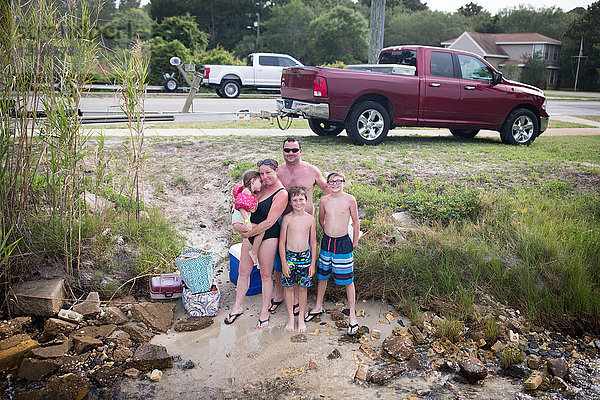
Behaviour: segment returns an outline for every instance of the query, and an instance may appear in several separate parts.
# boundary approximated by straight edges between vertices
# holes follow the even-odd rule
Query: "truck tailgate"
[[[287,68],[282,71],[281,94],[282,98],[289,98],[297,100],[310,101],[314,100],[313,92],[314,88],[314,79],[318,72],[318,68],[314,67],[303,67],[299,68]]]

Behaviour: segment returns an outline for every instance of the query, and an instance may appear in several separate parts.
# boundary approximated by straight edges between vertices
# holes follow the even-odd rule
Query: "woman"
[[[272,275],[275,256],[277,252],[280,227],[279,219],[287,206],[288,200],[288,194],[277,175],[278,162],[270,158],[257,162],[263,185],[258,195],[259,204],[256,212],[252,213],[251,221],[254,226],[249,232],[240,234],[244,237],[242,244],[239,266],[239,274],[237,283],[235,304],[224,321],[227,325],[233,323],[243,312],[242,302],[249,287],[250,274],[254,266],[249,253],[252,247],[253,236],[265,232],[262,243],[259,249],[258,255],[262,285],[262,307],[257,328],[262,328],[267,326],[269,322],[269,308],[273,291],[273,280]]]

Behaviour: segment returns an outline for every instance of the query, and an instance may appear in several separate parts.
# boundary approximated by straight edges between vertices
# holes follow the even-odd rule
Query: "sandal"
[[[294,316],[298,316],[299,314],[299,304],[294,304],[293,307],[293,314]]]
[[[230,325],[228,324],[232,324],[237,318],[243,314],[243,311],[242,313],[232,314],[230,312],[224,320],[224,323]]]
[[[305,315],[304,320],[305,322],[309,322],[311,321],[317,316],[321,315],[324,312],[322,311],[318,312],[314,312],[311,310]]]
[[[259,329],[263,328],[267,326],[270,319],[270,317],[265,320],[261,320],[259,317],[257,328]]]
[[[347,333],[349,336],[353,336],[357,334],[359,326],[357,322],[356,324],[349,324],[348,330]]]
[[[270,313],[274,313],[277,309],[279,306],[279,305],[283,303],[283,299],[282,301],[274,301],[272,298],[271,300],[271,304],[268,310]]]

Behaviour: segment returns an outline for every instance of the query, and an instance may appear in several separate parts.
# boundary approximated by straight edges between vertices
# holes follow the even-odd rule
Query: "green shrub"
[[[518,346],[513,344],[508,344],[502,351],[500,357],[500,365],[502,368],[506,368],[512,365],[518,364],[522,362],[524,358],[524,350]]]
[[[451,315],[444,318],[440,325],[436,327],[436,335],[440,337],[445,338],[453,342],[458,341],[462,337],[464,325],[462,321],[455,317]]]
[[[483,321],[483,331],[484,339],[488,344],[492,345],[496,342],[498,335],[499,331],[499,327],[496,319],[492,316],[487,316]]]

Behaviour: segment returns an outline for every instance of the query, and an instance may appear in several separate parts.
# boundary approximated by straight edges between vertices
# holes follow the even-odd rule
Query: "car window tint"
[[[249,55],[247,58],[247,60],[246,65],[249,66],[253,66],[253,55]]]
[[[446,77],[454,77],[454,71],[452,58],[452,54],[447,52],[442,52],[433,51],[431,54],[431,75],[435,76]]]
[[[458,56],[459,63],[461,70],[461,77],[464,79],[484,81],[491,82],[493,79],[493,73],[491,69],[485,64],[481,61],[474,57],[466,55],[460,54]]]
[[[286,67],[290,67],[298,65],[292,60],[288,58],[284,57],[279,57],[279,66]]]
[[[279,66],[279,62],[278,57],[272,56],[261,56],[263,55],[259,56],[259,65],[264,66]]]
[[[385,51],[381,53],[379,57],[378,64],[393,64],[415,66],[417,65],[416,50],[394,50],[392,51]]]

